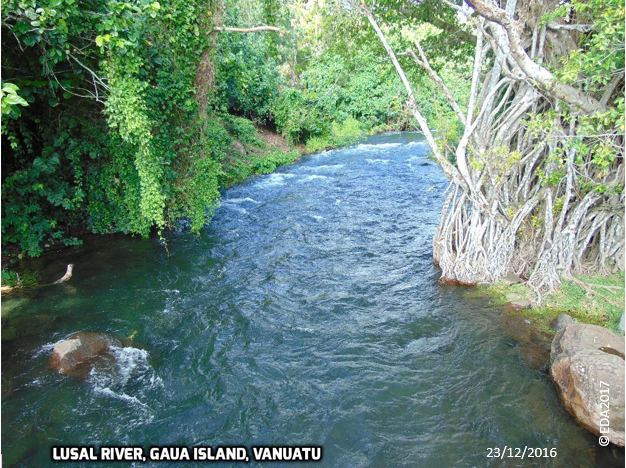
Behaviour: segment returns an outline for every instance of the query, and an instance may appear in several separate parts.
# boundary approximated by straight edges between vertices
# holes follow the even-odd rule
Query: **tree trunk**
[[[210,22],[212,26],[206,25],[208,31],[209,39],[207,48],[201,52],[200,60],[196,69],[194,84],[196,91],[196,99],[199,111],[201,115],[206,115],[210,93],[215,88],[215,72],[214,55],[217,43],[219,27],[221,25],[224,11],[224,0],[211,0],[209,3],[210,12],[212,12],[212,18]]]

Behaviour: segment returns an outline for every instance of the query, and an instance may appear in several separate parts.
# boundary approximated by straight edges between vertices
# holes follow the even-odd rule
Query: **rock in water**
[[[609,437],[609,441],[623,448],[625,440],[624,402],[625,392],[624,338],[604,328],[593,325],[571,323],[559,330],[552,342],[550,374],[556,385],[562,402],[565,407],[583,427],[598,436],[605,435]]]
[[[550,353],[548,346],[544,343],[530,343],[519,347],[519,353],[520,359],[527,365],[532,368],[537,370],[546,371],[548,368]]]
[[[506,311],[510,312],[517,311],[525,309],[529,309],[533,306],[532,305],[530,301],[526,299],[519,299],[506,303],[504,307]]]
[[[107,356],[110,346],[119,346],[120,342],[114,338],[104,334],[89,332],[80,332],[73,335],[68,339],[56,344],[53,349],[52,355],[50,359],[50,366],[59,373],[65,375],[71,375],[77,377],[86,377],[94,361],[99,358]]]
[[[553,321],[551,325],[557,332],[566,327],[570,324],[574,322],[573,318],[569,315],[565,314],[561,314],[555,319]]]

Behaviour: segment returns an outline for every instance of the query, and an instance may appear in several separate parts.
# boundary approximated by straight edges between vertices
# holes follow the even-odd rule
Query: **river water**
[[[67,263],[75,263],[74,277],[66,284],[39,289],[21,298],[3,301],[2,381],[2,466],[60,466],[51,462],[51,445],[84,445],[322,445],[324,458],[318,466],[339,467],[557,466],[567,467],[624,466],[623,450],[599,449],[596,438],[578,426],[560,405],[547,373],[524,366],[516,343],[502,333],[498,319],[500,311],[466,295],[466,288],[437,285],[438,272],[432,261],[432,243],[447,183],[438,167],[429,158],[426,143],[414,133],[398,133],[374,137],[354,147],[311,155],[270,175],[254,178],[225,192],[217,215],[199,237],[177,232],[168,235],[168,254],[157,240],[112,236],[89,240],[84,246],[48,255],[37,264],[46,278],[61,277]],[[80,330],[105,332],[119,338],[133,335],[140,348],[114,348],[118,363],[108,368],[95,368],[85,381],[57,375],[47,366],[53,344]],[[558,457],[532,460],[487,458],[489,447],[555,447]],[[162,466],[151,462],[136,466]]]

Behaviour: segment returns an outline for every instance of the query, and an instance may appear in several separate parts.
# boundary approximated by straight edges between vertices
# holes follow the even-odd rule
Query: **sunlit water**
[[[271,175],[254,178],[225,192],[222,204],[210,226],[198,237],[182,233],[168,235],[169,255],[156,239],[143,240],[117,236],[89,240],[85,246],[50,255],[39,262],[46,279],[61,276],[67,263],[75,263],[74,277],[64,285],[44,288],[2,305],[12,307],[2,325],[17,332],[17,338],[2,343],[2,466],[60,466],[50,461],[51,445],[319,445],[323,446],[322,466],[342,467],[623,466],[623,451],[597,448],[597,439],[578,426],[560,405],[548,375],[525,366],[518,357],[517,344],[502,334],[495,310],[481,300],[464,297],[465,288],[438,286],[438,272],[432,261],[432,243],[447,183],[438,167],[428,159],[426,143],[413,133],[381,135],[349,149],[317,153]],[[94,369],[85,382],[57,375],[47,366],[53,344],[80,330],[100,331],[121,338],[134,334],[142,349],[115,347],[116,366]],[[488,447],[556,447],[556,459],[487,459]]]

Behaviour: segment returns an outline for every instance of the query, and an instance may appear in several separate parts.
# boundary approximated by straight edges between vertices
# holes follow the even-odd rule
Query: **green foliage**
[[[41,282],[40,274],[36,271],[26,270],[17,271],[6,268],[2,268],[1,273],[1,282],[2,286],[17,287],[30,287],[39,285]]]
[[[255,148],[264,149],[265,145],[263,141],[258,135],[253,122],[245,118],[235,116],[228,114],[220,116],[224,126],[228,133],[246,146],[255,147]]]
[[[335,121],[331,123],[331,130],[329,135],[311,137],[306,143],[307,152],[313,152],[335,147],[346,146],[355,143],[358,139],[364,135],[363,125],[358,121],[352,117],[348,117],[345,121],[339,123]]]
[[[563,313],[570,315],[578,322],[599,325],[616,331],[620,316],[624,309],[608,302],[599,296],[587,293],[582,287],[572,281],[564,280],[558,290],[545,296],[542,305],[525,311],[517,311],[516,314],[526,314],[529,318],[547,331],[552,331],[551,326],[552,321]],[[581,276],[577,278],[589,287],[619,304],[624,302],[624,272],[619,272],[607,276],[597,275]],[[490,295],[498,302],[503,304],[507,302],[506,294],[517,294],[523,297],[531,297],[532,291],[525,283],[510,285],[500,282],[485,288],[478,288],[477,293]]]
[[[276,62],[268,56],[269,51],[267,42],[261,40],[253,35],[245,35],[227,34],[222,36],[219,43],[216,63],[217,93],[216,100],[226,108],[229,112],[256,120],[260,123],[266,124],[272,120],[271,108],[276,98],[281,80]]]
[[[8,117],[15,118],[20,117],[21,112],[18,106],[28,106],[28,102],[18,94],[19,89],[15,84],[9,83],[2,83],[0,90],[1,114],[3,119]],[[3,128],[3,134],[4,132],[4,125]]]
[[[376,37],[363,22],[337,3],[309,6],[284,0],[253,0],[217,2],[189,2],[181,0],[108,0],[101,2],[66,0],[22,0],[4,2],[2,10],[2,147],[3,151],[2,210],[2,244],[16,244],[24,255],[40,256],[46,244],[76,245],[82,232],[149,235],[174,225],[177,218],[188,217],[194,233],[207,223],[219,200],[219,189],[253,174],[264,174],[296,159],[298,153],[273,151],[256,133],[254,123],[276,128],[292,143],[306,143],[309,150],[352,144],[366,132],[407,128],[411,119],[404,109],[404,91]],[[414,66],[411,75],[429,118],[449,121],[441,100]],[[197,104],[196,75],[200,58],[206,50],[211,51],[214,88],[209,90],[209,109]],[[215,20],[229,26],[276,25],[282,33],[211,33]],[[462,103],[463,75],[445,66],[445,60],[434,62]],[[399,33],[391,35],[395,45],[401,48],[408,40]],[[446,135],[453,139],[457,128],[452,123]],[[439,16],[449,14],[437,8],[433,11]],[[235,149],[243,144],[246,155]]]
[[[335,146],[342,143],[333,142],[333,125],[341,125],[345,122],[358,122],[361,133],[373,127],[395,122],[394,128],[402,128],[407,124],[402,109],[402,95],[396,76],[383,56],[376,57],[371,50],[358,50],[349,60],[339,55],[329,54],[310,64],[301,76],[301,88],[291,88],[283,89],[274,106],[273,111],[277,128],[291,143],[307,143],[307,148],[319,149],[325,146]],[[324,140],[328,141],[327,145],[322,144]]]
[[[201,33],[206,10],[202,5],[176,0],[161,2],[111,0],[103,3],[54,1],[41,7],[36,1],[10,2],[3,6],[3,63],[9,83],[3,83],[3,149],[10,148],[3,162],[3,200],[2,225],[3,243],[16,243],[27,255],[38,256],[46,242],[61,242],[71,246],[79,241],[71,234],[87,230],[97,233],[118,232],[148,235],[153,227],[165,228],[178,216],[190,216],[194,232],[205,224],[219,197],[217,182],[221,172],[220,161],[232,139],[213,114],[200,118],[196,105],[194,82],[197,53],[207,45],[207,36]],[[26,104],[21,113],[16,105]]]
[[[2,286],[14,287],[18,285],[18,276],[15,271],[9,270],[2,267],[1,274],[1,282]]]

